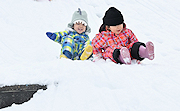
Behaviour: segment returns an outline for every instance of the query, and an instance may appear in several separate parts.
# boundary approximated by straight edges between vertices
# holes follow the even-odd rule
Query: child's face
[[[81,33],[85,32],[86,28],[87,27],[83,24],[81,23],[78,23],[74,24],[74,30],[78,32],[77,33],[81,34]]]
[[[111,25],[108,29],[112,31],[113,33],[118,34],[123,30],[123,24],[119,24],[121,25],[112,26]]]

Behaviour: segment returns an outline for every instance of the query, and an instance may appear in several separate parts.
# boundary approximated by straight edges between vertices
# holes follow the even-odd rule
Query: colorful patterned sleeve
[[[69,33],[66,31],[62,31],[60,32],[55,32],[56,36],[55,40],[54,41],[61,44],[61,40],[63,36],[67,35]]]
[[[130,43],[127,47],[127,48],[131,48],[132,47],[134,43],[138,42],[138,40],[136,36],[134,34],[130,29],[127,29],[129,35],[129,39]]]
[[[96,35],[92,40],[93,54],[97,54],[102,53],[102,48],[104,45],[106,41],[102,36],[102,34],[100,33],[98,34],[96,34]]]

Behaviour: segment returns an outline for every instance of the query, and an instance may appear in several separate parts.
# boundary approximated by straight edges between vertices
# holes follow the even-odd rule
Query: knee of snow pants
[[[120,49],[115,49],[113,53],[113,58],[117,63],[124,64],[118,59],[120,54]]]
[[[143,43],[141,42],[137,42],[135,43],[134,43],[131,49],[131,54],[132,58],[134,58],[141,61],[145,58],[141,58],[139,55],[139,48],[142,44],[145,48],[147,46]]]

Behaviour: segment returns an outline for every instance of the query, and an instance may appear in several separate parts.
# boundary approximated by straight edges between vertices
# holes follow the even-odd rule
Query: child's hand
[[[54,40],[56,38],[56,34],[55,33],[47,32],[46,31],[46,35],[52,40]]]
[[[102,55],[100,54],[95,54],[97,55],[93,55],[93,62],[99,61],[102,57]]]

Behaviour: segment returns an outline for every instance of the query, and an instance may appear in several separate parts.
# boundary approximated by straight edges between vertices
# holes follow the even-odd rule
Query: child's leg
[[[155,59],[154,58],[154,46],[152,42],[147,42],[146,45],[144,43],[138,42],[136,43],[134,43],[131,49],[131,56],[136,59],[141,61],[142,60],[145,58],[147,58],[151,60]]]
[[[63,58],[69,59],[66,57],[68,56],[66,56],[63,54],[60,55],[60,59]]]
[[[74,48],[74,40],[70,37],[67,36],[63,38],[62,45],[62,52],[67,58],[72,59],[73,52]]]
[[[115,49],[113,53],[113,57],[114,59],[117,63],[126,64],[131,64],[131,59],[129,51],[126,47],[122,47],[121,49]]]
[[[86,60],[87,59],[92,55],[93,49],[91,45],[88,45],[88,47],[87,45],[83,51],[82,55],[80,57],[81,60]]]
[[[131,64],[131,59],[129,51],[126,47],[122,47],[120,50],[119,60],[123,63],[126,64]]]

